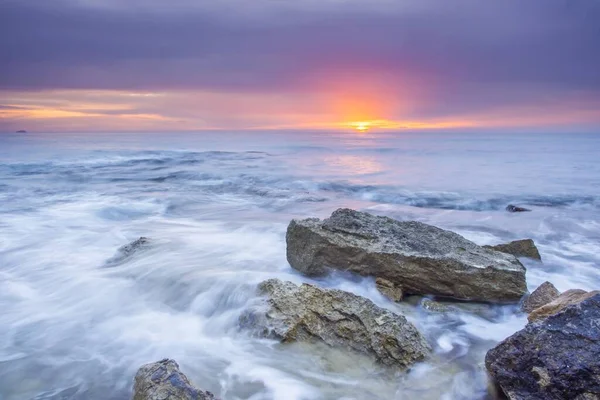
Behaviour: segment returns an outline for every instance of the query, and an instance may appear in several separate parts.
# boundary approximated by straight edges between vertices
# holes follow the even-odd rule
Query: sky
[[[600,130],[600,0],[591,0],[183,0],[0,0],[0,131],[162,131],[220,129],[358,129],[407,130],[480,129]]]

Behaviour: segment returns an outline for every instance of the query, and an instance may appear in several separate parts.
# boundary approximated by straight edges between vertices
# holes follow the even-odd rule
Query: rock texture
[[[514,256],[483,248],[455,233],[415,221],[401,221],[346,209],[338,209],[329,218],[322,221],[318,219],[292,220],[287,231],[287,258],[292,267],[310,276],[323,275],[331,268],[382,278],[402,287],[405,294],[427,294],[471,300],[510,302],[517,301],[527,292],[524,267]]]
[[[421,303],[421,306],[426,310],[432,312],[440,313],[444,313],[452,311],[457,311],[455,308],[451,307],[439,302],[428,299],[423,299]]]
[[[597,294],[577,304],[572,305],[542,321],[529,324],[525,328],[502,342],[498,346],[487,353],[485,362],[488,370],[510,400],[520,400],[575,399],[575,400],[600,399],[600,295]]]
[[[119,248],[114,256],[107,260],[105,266],[115,266],[125,261],[131,257],[136,253],[150,246],[150,239],[145,237],[141,237]]]
[[[168,359],[164,359],[160,361],[142,366],[138,371],[135,377],[133,400],[217,400],[212,393],[200,390],[191,385],[188,379],[179,369],[179,365],[173,360]]]
[[[523,303],[521,308],[525,313],[530,313],[536,309],[545,305],[553,301],[559,297],[560,293],[552,283],[546,281],[542,284],[535,290],[531,294]]]
[[[400,302],[403,298],[403,293],[402,288],[398,285],[394,284],[394,283],[382,278],[377,278],[375,284],[376,282],[376,287],[380,293],[381,293],[386,297],[395,302]]]
[[[517,240],[506,244],[501,244],[493,246],[483,246],[483,247],[498,251],[505,253],[511,254],[517,257],[526,257],[534,259],[541,261],[541,257],[539,252],[533,240],[531,239],[525,239],[521,240]]]
[[[404,316],[395,314],[379,307],[367,299],[344,291],[321,289],[309,284],[297,285],[272,278],[260,284],[259,289],[260,293],[266,296],[266,301],[259,307],[244,314],[240,319],[242,326],[258,330],[261,335],[276,338],[283,342],[304,341],[320,341],[335,347],[349,348],[374,357],[385,365],[405,368],[418,361],[425,359],[430,352],[430,348],[423,336]]]
[[[506,211],[511,212],[528,212],[532,210],[510,204],[506,207]]]
[[[598,294],[600,294],[600,291],[593,291],[589,292],[579,289],[572,289],[566,291],[558,296],[556,299],[532,311],[528,317],[529,322],[540,320],[557,313],[567,307],[580,302]]]

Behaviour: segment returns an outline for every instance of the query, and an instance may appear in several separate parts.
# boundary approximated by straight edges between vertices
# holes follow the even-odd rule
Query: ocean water
[[[525,325],[526,319],[514,305],[460,304],[460,311],[448,314],[428,313],[416,297],[395,305],[376,292],[373,279],[334,275],[315,281],[297,274],[285,260],[285,230],[291,218],[324,217],[343,206],[404,220],[413,219],[451,229],[480,244],[493,244],[521,238],[534,238],[540,249],[544,263],[524,259],[530,291],[547,279],[561,290],[600,288],[600,135],[433,133],[366,134],[307,132],[279,133],[209,132],[205,133],[87,134],[0,134],[0,400],[47,399],[127,399],[131,394],[133,377],[140,364],[173,357],[196,385],[227,399],[436,399],[451,400],[496,399],[482,364],[487,350]],[[371,299],[378,305],[405,315],[424,333],[435,351],[431,359],[404,373],[380,367],[365,357],[316,345],[282,345],[238,329],[237,317],[256,300],[256,284],[273,277],[351,291]],[[118,248],[142,236],[150,238],[149,246],[128,258],[114,259]],[[534,212],[513,214],[503,210],[508,203],[530,207]]]

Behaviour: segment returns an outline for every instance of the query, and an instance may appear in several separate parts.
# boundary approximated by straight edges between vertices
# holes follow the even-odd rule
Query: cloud
[[[600,7],[596,1],[569,2],[554,0],[535,0],[525,3],[513,0],[492,3],[468,0],[422,2],[430,6],[398,7],[395,2],[377,0],[368,2],[314,1],[287,2],[227,0],[223,2],[173,1],[166,9],[164,1],[109,2],[56,0],[51,2],[20,0],[0,4],[1,40],[0,87],[27,88],[172,89],[176,88],[272,90],[287,88],[297,90],[312,82],[313,76],[344,70],[354,70],[372,73],[391,71],[401,77],[422,77],[447,82],[532,82],[581,88],[600,87],[600,55],[598,51]]]
[[[3,0],[0,6],[0,91],[21,92],[63,90],[120,91],[128,93],[230,93],[225,109],[233,97],[297,98],[333,107],[349,108],[347,104],[331,105],[343,97],[377,104],[385,118],[425,119],[470,114],[511,106],[553,105],[558,101],[576,109],[586,109],[600,100],[600,24],[600,2],[594,1],[539,0],[490,2],[474,0],[407,0],[304,0],[300,1],[246,0],[196,1],[118,0]],[[307,107],[299,101],[288,102],[299,108]]]

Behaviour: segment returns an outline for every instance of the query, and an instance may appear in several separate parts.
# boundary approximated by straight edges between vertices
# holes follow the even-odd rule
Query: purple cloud
[[[222,2],[172,1],[48,1],[21,0],[0,2],[0,90],[87,89],[246,91],[295,93],[324,90],[323,83],[343,74],[351,78],[376,77],[391,91],[402,92],[410,84],[412,92],[421,85],[429,100],[417,113],[423,116],[464,111],[501,104],[547,101],[565,96],[594,101],[600,98],[600,4],[595,1],[544,0],[488,2],[472,0],[445,1],[441,0],[399,2],[384,0],[338,2],[333,0],[287,2],[228,0]],[[419,92],[404,95],[419,97]]]

